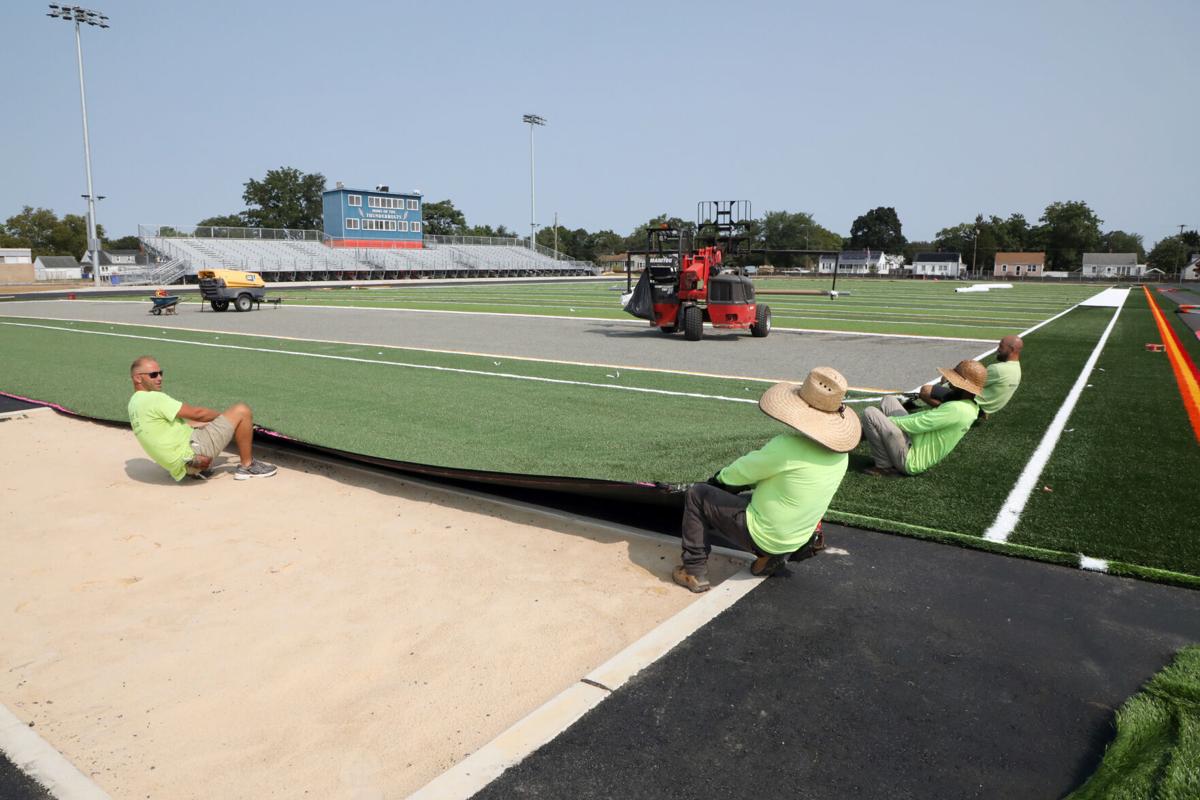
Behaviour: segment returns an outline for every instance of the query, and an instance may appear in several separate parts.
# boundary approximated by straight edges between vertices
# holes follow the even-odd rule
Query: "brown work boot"
[[[779,571],[784,565],[790,554],[783,554],[779,555],[767,555],[758,557],[751,566],[751,574],[757,577],[768,577]]]
[[[674,571],[672,575],[674,582],[695,593],[702,593],[710,590],[710,585],[706,576],[699,576],[688,573],[683,565],[679,565]]]

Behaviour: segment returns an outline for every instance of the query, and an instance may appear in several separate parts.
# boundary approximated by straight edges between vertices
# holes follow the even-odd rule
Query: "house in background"
[[[30,248],[0,248],[0,283],[8,284],[31,283],[34,279],[34,268]]]
[[[0,264],[31,264],[33,261],[30,248],[0,248]]]
[[[959,253],[954,252],[917,253],[912,266],[912,273],[914,277],[958,278],[963,272],[965,266]]]
[[[1043,277],[1045,264],[1045,252],[997,252],[995,258],[993,276],[1002,278]]]
[[[1183,268],[1181,275],[1181,280],[1200,280],[1200,253],[1191,254],[1190,260]]]
[[[902,269],[904,260],[902,255],[888,255],[882,251],[868,250],[845,250],[838,254],[824,254],[819,257],[818,272],[822,274],[833,274],[835,265],[839,275],[882,275],[891,273]]]
[[[33,265],[36,280],[77,280],[82,278],[80,264],[73,256],[39,256]]]
[[[1083,253],[1081,274],[1083,278],[1115,278],[1140,277],[1146,274],[1146,265],[1137,263],[1137,253]]]

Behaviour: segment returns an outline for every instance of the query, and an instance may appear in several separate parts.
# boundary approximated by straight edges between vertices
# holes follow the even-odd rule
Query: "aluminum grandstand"
[[[318,230],[302,230],[215,227],[139,226],[139,238],[148,253],[160,262],[177,262],[182,265],[179,281],[195,283],[197,271],[210,268],[230,268],[261,273],[268,282],[348,280],[592,275],[598,271],[593,264],[569,259],[546,248],[528,249],[527,240],[489,237],[457,237],[425,235],[420,249],[401,249],[336,247]]]

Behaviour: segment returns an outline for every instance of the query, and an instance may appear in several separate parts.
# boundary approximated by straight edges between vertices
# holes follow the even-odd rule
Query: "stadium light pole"
[[[536,241],[535,175],[534,127],[539,126],[546,126],[546,119],[534,114],[523,114],[523,122],[530,125],[530,163],[531,185],[531,226],[530,249],[536,251]]]
[[[89,136],[81,42],[81,25],[85,24],[92,27],[109,28],[108,17],[96,11],[77,6],[60,5],[51,3],[47,16],[74,23],[80,91],[87,187],[87,199],[88,249],[92,264],[93,281],[96,286],[100,284],[99,265],[99,252],[100,244],[97,237],[96,216],[96,199],[93,188]]]

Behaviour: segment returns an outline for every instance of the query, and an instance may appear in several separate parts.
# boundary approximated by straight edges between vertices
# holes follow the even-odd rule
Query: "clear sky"
[[[243,182],[285,164],[357,187],[420,189],[428,200],[452,199],[472,224],[502,224],[523,233],[529,226],[529,132],[521,114],[539,113],[550,123],[536,132],[538,221],[624,233],[659,212],[692,219],[698,199],[750,199],[756,215],[768,210],[809,211],[825,226],[846,235],[854,218],[874,206],[895,206],[909,240],[931,238],[938,229],[984,214],[1022,212],[1033,222],[1051,200],[1085,200],[1110,228],[1142,233],[1148,247],[1182,223],[1200,227],[1200,3],[1195,0],[1080,0],[799,2],[389,2],[97,0],[113,27],[83,30],[96,194],[106,195],[97,215],[111,237],[135,233],[137,223],[193,224],[204,217],[241,211]],[[5,75],[0,132],[0,221],[27,204],[83,214],[85,185],[74,39],[70,24],[48,18],[44,1],[1,0],[0,67]]]

